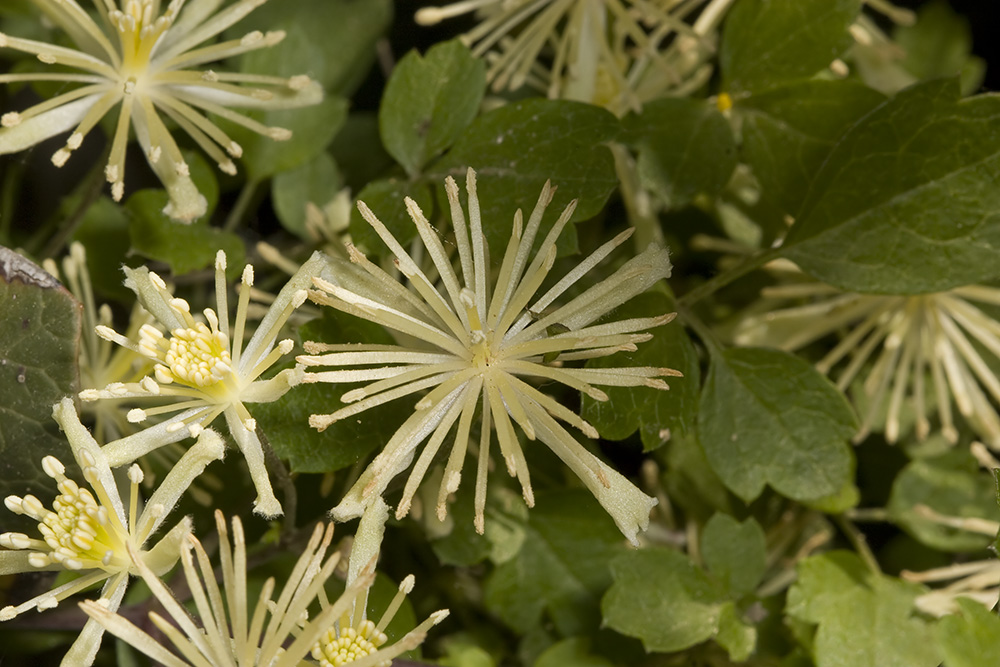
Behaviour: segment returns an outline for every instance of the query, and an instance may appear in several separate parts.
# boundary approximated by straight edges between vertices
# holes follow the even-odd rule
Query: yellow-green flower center
[[[364,620],[358,628],[348,627],[341,633],[335,627],[327,632],[314,646],[312,650],[312,656],[323,667],[338,667],[349,664],[365,656],[373,654],[387,641],[387,637],[384,633],[377,630],[375,624],[369,620]],[[391,661],[384,661],[380,666],[388,666]]]
[[[149,67],[152,49],[165,31],[172,25],[175,11],[171,8],[159,18],[153,15],[153,3],[149,0],[131,0],[127,4],[124,12],[109,12],[109,17],[119,34],[123,60],[121,71],[121,78],[125,85],[125,93],[133,93],[141,82]]]
[[[8,497],[7,504],[10,509],[39,521],[38,527],[46,547],[23,536],[25,545],[36,549],[29,557],[29,562],[36,567],[45,567],[51,564],[58,564],[70,570],[76,570],[103,567],[117,568],[121,565],[123,549],[115,547],[121,544],[114,532],[107,509],[98,502],[90,490],[81,487],[64,475],[64,467],[56,458],[47,455],[43,461],[43,470],[56,481],[59,494],[53,501],[51,510],[45,507],[36,497],[29,495],[22,499],[15,496]],[[85,469],[85,476],[92,473]]]
[[[174,381],[200,387],[210,386],[220,381],[231,372],[231,360],[228,348],[228,339],[223,333],[216,331],[212,333],[204,323],[197,323],[195,328],[173,330],[164,359]]]
[[[154,369],[157,381],[164,384],[177,383],[200,389],[212,387],[233,374],[228,337],[214,326],[210,329],[205,323],[195,322],[191,327],[174,329],[168,339],[153,326],[145,325],[140,331],[139,349],[146,355],[161,362]]]

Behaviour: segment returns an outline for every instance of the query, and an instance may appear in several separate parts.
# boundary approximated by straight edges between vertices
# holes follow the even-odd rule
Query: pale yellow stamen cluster
[[[49,511],[35,496],[8,496],[5,500],[6,507],[16,514],[26,515],[39,522],[38,528],[44,540],[34,540],[21,533],[5,533],[0,536],[0,546],[17,549],[33,549],[28,562],[39,569],[55,563],[69,570],[100,568],[119,570],[127,566],[129,562],[125,547],[128,537],[127,530],[105,506],[97,501],[89,490],[81,487],[65,476],[65,468],[55,457],[47,456],[42,461],[43,472],[56,481],[59,492]],[[91,465],[83,468],[84,476],[96,490],[101,488],[91,459]],[[130,475],[135,485],[143,476],[135,466]],[[90,454],[83,452],[83,458],[88,458]]]
[[[716,51],[717,29],[735,0],[693,0],[662,3],[643,0],[463,0],[436,7],[426,7],[415,12],[416,23],[430,25],[475,11],[481,22],[461,37],[475,55],[488,61],[487,77],[495,89],[515,90],[526,84],[546,92],[550,98],[574,99],[600,105],[618,113],[640,109],[644,102],[666,95],[687,95],[702,86],[712,74],[711,58]]]
[[[0,119],[0,155],[23,150],[53,136],[70,132],[65,144],[51,157],[54,165],[61,168],[103,118],[120,108],[110,139],[111,148],[105,172],[114,200],[120,200],[124,192],[126,144],[133,129],[147,160],[168,191],[170,201],[164,212],[178,221],[189,222],[205,214],[208,204],[191,180],[189,166],[163,117],[170,119],[228,174],[237,172],[233,159],[242,156],[242,148],[212,118],[221,118],[278,141],[290,138],[289,129],[268,126],[230,108],[279,109],[315,104],[323,97],[321,87],[304,75],[286,77],[195,69],[200,66],[278,44],[285,36],[284,31],[251,32],[236,40],[214,40],[267,0],[238,0],[222,8],[220,2],[198,3],[181,0],[128,0],[119,7],[112,0],[94,1],[96,17],[84,10],[76,0],[37,0],[50,19],[69,36],[75,48],[0,34],[0,46],[33,55],[43,63],[61,68],[57,72],[0,74],[0,83],[46,81],[70,84],[58,95],[22,111],[7,111]]]
[[[87,601],[80,606],[99,624],[162,665],[266,665],[277,667],[317,664],[307,659],[311,654],[322,665],[351,665],[355,667],[387,667],[395,657],[421,644],[428,629],[448,616],[447,610],[437,611],[394,644],[388,645],[384,630],[413,586],[413,576],[407,577],[377,626],[364,618],[369,590],[375,578],[374,565],[385,517],[374,527],[371,521],[361,521],[349,571],[359,570],[353,579],[349,573],[346,591],[331,603],[323,587],[341,561],[338,550],[326,555],[333,536],[333,525],[317,525],[280,590],[272,576],[259,591],[248,592],[246,543],[241,521],[234,516],[230,532],[221,513],[216,511],[221,576],[217,575],[200,541],[189,535],[180,556],[183,572],[194,603],[191,611],[181,605],[160,578],[140,561],[136,568],[171,619],[151,611],[148,619],[161,632],[154,638],[125,618],[97,603]],[[364,568],[357,567],[356,558],[367,562]],[[320,609],[314,616],[310,613],[318,601]]]
[[[373,654],[387,641],[387,635],[377,630],[375,624],[369,620],[365,620],[357,628],[349,627],[342,632],[332,627],[314,646],[311,653],[313,658],[323,667],[340,667],[356,661],[362,657]],[[392,661],[379,662],[377,667],[387,667]]]
[[[177,299],[184,306],[176,308],[179,314],[187,315],[190,327],[173,329],[168,339],[158,329],[150,325],[146,325],[140,329],[139,349],[146,357],[159,359],[163,362],[153,367],[157,381],[164,384],[176,382],[190,386],[204,388],[216,384],[232,374],[232,361],[229,350],[228,336],[219,330],[217,317],[211,309],[206,309],[205,314],[211,326],[193,320],[188,312],[187,303]]]
[[[246,404],[276,401],[301,380],[301,369],[287,368],[266,379],[261,378],[295,346],[291,339],[276,340],[287,320],[308,296],[304,288],[326,263],[317,253],[298,270],[276,297],[255,331],[247,339],[250,296],[255,280],[251,264],[243,269],[235,318],[230,321],[225,252],[218,251],[215,264],[216,308],[203,310],[203,319],[192,316],[188,302],[174,296],[162,278],[144,267],[126,270],[126,285],[135,291],[141,304],[157,319],[157,325],[143,325],[133,340],[104,325],[96,327],[96,333],[154,363],[153,373],[136,382],[110,384],[101,390],[88,389],[79,394],[83,401],[106,399],[151,399],[159,404],[128,410],[127,419],[132,423],[141,423],[152,417],[171,415],[148,429],[108,442],[102,450],[114,466],[127,464],[156,449],[198,434],[221,416],[246,460],[259,495],[257,511],[270,517],[281,513],[281,506],[273,494],[268,478],[261,441],[256,432],[257,424]]]
[[[942,435],[954,444],[959,437],[952,405],[993,448],[1000,448],[1000,415],[991,400],[1000,402],[1000,382],[990,368],[991,358],[1000,357],[1000,323],[976,303],[991,307],[1000,304],[1000,289],[971,285],[941,292],[918,295],[876,295],[845,293],[814,281],[766,288],[764,297],[779,299],[810,299],[806,304],[776,309],[747,319],[738,327],[734,342],[743,345],[772,345],[792,352],[835,332],[843,337],[816,365],[822,373],[838,372],[837,385],[846,391],[858,378],[866,399],[860,407],[864,415],[857,441],[867,437],[884,409],[886,440],[894,443],[902,433],[903,406],[912,405],[916,438],[923,441],[931,431],[930,415],[936,410]]]
[[[596,250],[539,296],[557,257],[556,241],[574,213],[575,202],[566,207],[534,252],[545,211],[555,196],[555,188],[546,183],[527,222],[518,210],[496,280],[492,279],[477,192],[475,171],[467,170],[468,223],[460,201],[458,184],[449,176],[445,182],[458,258],[454,262],[436,231],[413,200],[404,200],[438,279],[434,282],[362,201],[357,204],[361,214],[395,256],[397,268],[411,286],[409,290],[351,246],[347,247],[352,262],[372,280],[354,289],[319,277],[312,280],[319,290],[310,295],[313,301],[400,332],[406,344],[390,345],[306,343],[300,364],[334,368],[305,374],[303,382],[367,383],[342,395],[345,406],[332,413],[311,415],[309,424],[321,430],[334,423],[403,396],[429,390],[416,404],[414,414],[401,426],[332,514],[341,521],[357,515],[415,458],[395,515],[400,519],[408,513],[419,484],[453,432],[454,438],[438,490],[437,513],[443,521],[449,497],[458,490],[470,445],[474,415],[481,414],[475,481],[474,524],[483,533],[487,482],[493,433],[508,473],[519,481],[526,504],[533,506],[534,496],[527,461],[514,427],[519,427],[529,441],[541,440],[586,483],[631,539],[646,522],[653,500],[587,450],[558,422],[562,422],[593,438],[599,434],[592,425],[526,380],[558,382],[603,402],[609,396],[596,385],[669,389],[663,377],[680,376],[678,371],[663,367],[585,368],[576,363],[632,350],[653,336],[645,330],[667,324],[674,314],[593,324],[602,317],[671,273],[667,250],[653,246],[603,280],[558,307],[556,301],[631,236],[625,231]],[[416,448],[426,441],[423,451],[414,458]]]

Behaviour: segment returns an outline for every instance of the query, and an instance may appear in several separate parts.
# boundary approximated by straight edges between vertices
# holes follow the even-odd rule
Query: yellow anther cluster
[[[365,656],[375,653],[387,640],[387,636],[376,628],[375,624],[369,620],[364,620],[358,628],[348,627],[341,633],[335,628],[326,633],[312,649],[312,656],[323,667],[338,667],[349,664]],[[388,660],[379,664],[379,667],[386,667],[392,663]]]
[[[162,382],[178,381],[183,383],[201,387],[213,385],[232,372],[228,338],[222,332],[210,330],[204,323],[197,323],[194,328],[174,330],[169,341],[169,347],[164,358],[170,374],[170,379],[163,378],[159,366],[156,370],[157,378]]]
[[[40,549],[30,554],[29,561],[33,567],[43,567],[55,563],[72,570],[109,564],[115,552],[108,545],[108,534],[105,528],[108,523],[108,512],[97,501],[89,490],[81,487],[64,475],[64,467],[56,458],[49,456],[43,460],[43,470],[56,481],[59,494],[54,500],[50,511],[35,496],[29,495],[22,498],[11,496],[6,499],[7,507],[17,513],[21,513],[39,521],[38,527],[48,551],[39,543],[34,544]]]
[[[192,322],[192,327],[174,329],[168,339],[159,330],[150,325],[144,325],[140,331],[139,349],[143,354],[161,361],[154,369],[157,381],[166,384],[177,382],[194,387],[208,387],[221,381],[232,372],[232,361],[230,356],[228,336],[217,329],[213,320],[211,328],[200,322]]]

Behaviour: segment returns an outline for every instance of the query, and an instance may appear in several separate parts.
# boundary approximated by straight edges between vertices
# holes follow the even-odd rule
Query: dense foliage
[[[906,10],[882,0],[500,0],[442,10],[409,0],[133,1],[14,0],[0,3],[0,493],[10,498],[0,520],[0,663],[58,664],[93,615],[110,625],[93,664],[148,665],[119,618],[165,641],[148,615],[173,594],[197,616],[200,582],[180,534],[193,529],[195,557],[233,559],[220,510],[246,533],[246,606],[272,576],[281,582],[331,537],[316,524],[336,518],[331,551],[380,552],[377,577],[354,556],[350,574],[332,559],[301,604],[324,623],[366,596],[377,619],[410,573],[418,582],[384,632],[409,659],[451,667],[570,666],[980,667],[999,663],[1000,379],[1000,96],[980,92],[986,63],[972,54],[969,24],[942,0]],[[72,579],[71,556],[27,560],[23,550],[48,548],[33,535],[61,480],[85,478],[127,506],[130,487],[170,503],[117,512],[124,524],[179,503],[150,542],[167,546],[142,564],[130,564],[149,534],[101,566],[89,589],[41,614],[5,612]],[[118,53],[97,29],[132,40]],[[201,376],[174,360],[210,359]],[[323,631],[303,620],[291,634]]]

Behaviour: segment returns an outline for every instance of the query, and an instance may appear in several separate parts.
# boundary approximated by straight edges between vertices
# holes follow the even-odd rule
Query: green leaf
[[[352,465],[374,449],[387,441],[406,415],[398,402],[374,408],[356,418],[340,420],[321,432],[307,426],[310,414],[328,414],[343,406],[339,398],[356,385],[333,385],[322,383],[307,383],[297,387],[275,402],[253,405],[253,414],[277,455],[290,462],[292,472],[322,473],[335,471]],[[357,342],[391,343],[392,339],[382,327],[325,308],[323,317],[301,326],[299,332],[300,339],[332,343]]]
[[[839,514],[857,506],[861,500],[860,490],[854,481],[856,466],[856,460],[852,455],[850,471],[842,487],[835,493],[815,499],[805,500],[803,504],[814,510],[829,514]]]
[[[419,183],[394,179],[372,181],[357,195],[357,199],[365,203],[395,238],[404,247],[418,235],[416,226],[407,212],[404,197],[412,198],[427,216],[431,215],[433,201],[431,193],[428,187]],[[352,241],[362,252],[383,255],[389,252],[386,246],[374,230],[361,216],[360,212],[354,207],[351,212],[351,217],[349,229]]]
[[[276,174],[271,183],[271,193],[274,208],[284,228],[302,238],[307,238],[305,223],[306,219],[306,204],[311,203],[321,208],[336,196],[341,187],[341,181],[337,166],[332,157],[326,152],[322,152],[311,160],[289,170]]]
[[[524,503],[521,495],[494,482],[490,484],[485,507],[485,530],[483,536],[477,533],[474,522],[474,485],[463,484],[449,501],[449,509],[446,521],[450,528],[448,534],[430,543],[441,564],[468,567],[489,558],[495,565],[507,562],[518,554],[525,539],[525,526],[529,510]],[[427,504],[436,503],[436,495],[440,482],[441,468],[429,474],[438,476],[434,482],[429,481],[421,488],[428,490],[434,497],[426,496]],[[437,521],[434,517],[426,521]]]
[[[277,173],[303,165],[323,152],[346,120],[348,104],[344,98],[328,96],[316,105],[298,108],[269,111],[252,111],[245,114],[267,126],[285,128],[293,133],[288,140],[279,141],[234,124],[222,121],[231,137],[243,148],[242,162],[251,181],[261,181]]]
[[[896,476],[887,508],[891,519],[924,544],[942,551],[973,551],[983,549],[992,541],[990,537],[957,528],[945,526],[921,513],[917,506],[925,506],[942,515],[959,518],[979,518],[994,521],[1000,520],[1000,511],[997,507],[993,477],[971,465],[955,465],[953,456],[946,455],[932,460],[917,460],[910,463]]]
[[[699,523],[704,523],[717,512],[733,513],[735,502],[733,497],[708,462],[703,449],[693,434],[672,438],[668,447],[662,448],[665,460],[663,482],[671,501],[675,503]]]
[[[123,285],[121,268],[130,250],[129,219],[123,207],[115,204],[109,196],[101,196],[88,209],[80,225],[73,235],[73,240],[81,242],[86,247],[87,265],[95,291],[102,295],[112,296],[119,301],[130,302],[134,299],[134,293]]]
[[[605,624],[622,634],[640,639],[647,651],[668,652],[683,650],[715,636],[718,631],[721,608],[725,601],[725,596],[716,584],[679,552],[658,547],[650,547],[621,555],[612,562],[613,584],[603,598],[601,606]]]
[[[343,420],[320,432],[308,426],[310,414],[323,414],[332,412],[340,406],[339,397],[349,389],[318,383],[298,386],[279,400],[252,406],[252,413],[278,457],[289,461],[291,471],[297,473],[322,473],[331,472],[351,466],[388,439],[372,437],[373,424],[368,421],[375,415],[366,415],[365,420]]]
[[[525,209],[525,219],[529,215],[547,179],[558,188],[536,241],[540,243],[560,212],[575,198],[579,200],[573,220],[584,220],[598,214],[618,183],[611,151],[603,144],[616,136],[620,126],[613,114],[600,108],[577,102],[532,99],[509,104],[477,118],[446,155],[429,169],[429,177],[442,182],[446,175],[452,175],[464,189],[466,170],[471,165],[478,173],[478,189],[484,233],[494,254],[502,253],[509,238],[515,212],[518,208]],[[564,254],[576,251],[575,228],[571,225],[563,233],[559,247]]]
[[[176,223],[161,212],[168,199],[166,192],[159,190],[141,190],[128,197],[125,208],[132,218],[129,230],[133,249],[147,258],[164,262],[170,266],[172,273],[179,275],[212,265],[219,248],[226,252],[229,266],[242,267],[245,257],[242,240],[234,234],[207,225],[207,215],[200,221],[187,225]]]
[[[843,54],[853,41],[847,29],[859,16],[861,0],[740,0],[729,12],[724,26],[719,54],[720,67],[723,77],[722,90],[735,92],[760,91],[791,80],[811,77]]]
[[[801,211],[784,244],[785,255],[818,279],[850,291],[909,294],[939,291],[996,277],[1000,272],[996,259],[1000,244],[1000,193],[995,186],[1000,174],[1000,98],[986,95],[959,101],[957,80],[938,80],[908,88],[874,110],[839,140],[816,176]]]
[[[773,201],[788,214],[797,215],[813,179],[836,142],[853,124],[885,100],[885,96],[854,81],[835,81],[813,80],[793,83],[739,100],[735,109],[742,121],[743,155],[753,169],[763,195]]]
[[[378,122],[376,113],[352,110],[344,124],[341,131],[334,139],[329,148],[347,186],[357,193],[368,183],[378,179],[391,170],[397,169],[395,161],[383,148],[379,137]]]
[[[375,57],[375,44],[392,22],[393,3],[389,0],[296,0],[293,2],[270,2],[257,9],[227,33],[227,38],[238,38],[252,30],[268,31],[285,30],[286,38],[274,47],[251,52],[242,56],[241,71],[286,76],[306,74],[321,83],[328,91],[347,96],[364,79]]]
[[[621,366],[668,366],[684,372],[684,378],[671,378],[669,391],[657,391],[645,387],[639,388],[611,387],[606,390],[610,400],[603,402],[597,401],[586,395],[582,396],[581,415],[595,427],[604,439],[623,440],[639,429],[645,450],[650,451],[663,445],[672,436],[693,431],[697,413],[698,390],[700,386],[700,369],[697,354],[683,327],[676,321],[650,331],[654,337],[649,341],[639,344],[637,353],[622,353],[589,361],[587,368],[607,368]],[[615,319],[656,316],[675,311],[675,305],[672,299],[662,293],[648,292],[636,297],[615,311]]]
[[[741,522],[726,514],[716,513],[703,528],[700,545],[702,556],[709,573],[722,584],[730,597],[737,599],[753,591],[761,579],[766,568],[766,552],[765,535],[759,524],[751,517]]]
[[[542,492],[536,495],[536,506],[529,512],[525,540],[518,555],[497,567],[485,582],[484,597],[486,607],[514,630],[525,633],[541,624],[543,613],[547,612],[558,631],[566,636],[596,631],[600,618],[598,607],[599,598],[611,581],[609,562],[625,548],[620,532],[590,493],[579,489]]]
[[[51,499],[55,491],[54,482],[43,473],[40,463],[44,456],[53,455],[67,465],[74,464],[71,451],[52,416],[52,406],[64,397],[78,391],[78,353],[80,342],[81,314],[80,305],[62,285],[39,267],[11,250],[0,247],[0,358],[0,496],[35,494],[44,500]],[[5,512],[3,522],[6,530],[25,529],[37,522]]]
[[[901,48],[905,54],[901,63],[903,67],[919,79],[926,80],[943,77],[949,77],[961,73],[963,94],[970,94],[981,86],[985,70],[985,63],[983,59],[972,55],[972,33],[967,19],[956,13],[945,0],[934,0],[921,6],[917,12],[916,24],[897,26],[893,34],[894,40]]]
[[[417,175],[426,163],[451,145],[476,116],[485,91],[485,62],[474,57],[460,41],[456,39],[435,45],[423,57],[416,51],[409,52],[396,66],[386,86],[379,112],[380,133],[385,149],[413,176]]]
[[[698,433],[710,464],[730,490],[748,502],[758,497],[767,483],[784,496],[799,500],[815,499],[840,491],[848,480],[851,470],[851,452],[847,441],[857,430],[856,418],[843,395],[808,363],[784,351],[759,348],[737,348],[713,354],[699,409]]]
[[[731,602],[722,605],[719,621],[719,628],[715,640],[728,651],[731,660],[735,662],[742,662],[748,659],[755,649],[757,641],[757,632],[756,628],[743,622],[738,613],[735,604]]]
[[[535,663],[533,667],[614,667],[613,663],[602,657],[593,655],[590,651],[590,642],[588,637],[573,637],[558,642],[543,652]]]
[[[702,100],[683,98],[663,98],[645,104],[640,114],[632,113],[624,119],[625,140],[638,151],[638,170],[645,183],[665,201],[670,208],[683,208],[699,194],[714,197],[726,185],[737,163],[737,150],[730,125],[716,107]]]
[[[980,667],[1000,664],[1000,619],[995,613],[988,610],[978,602],[960,597],[955,600],[958,607],[958,613],[942,618],[935,629],[936,638],[941,648],[947,667]]]
[[[443,648],[445,653],[435,661],[442,667],[496,667],[497,662],[490,653],[474,643],[474,638],[463,637],[459,638],[454,634],[442,640]]]
[[[797,619],[818,626],[813,648],[816,667],[936,667],[940,662],[931,627],[913,612],[914,599],[925,590],[920,586],[870,572],[855,554],[839,551],[808,558],[797,566],[798,579],[788,594],[788,614]]]

